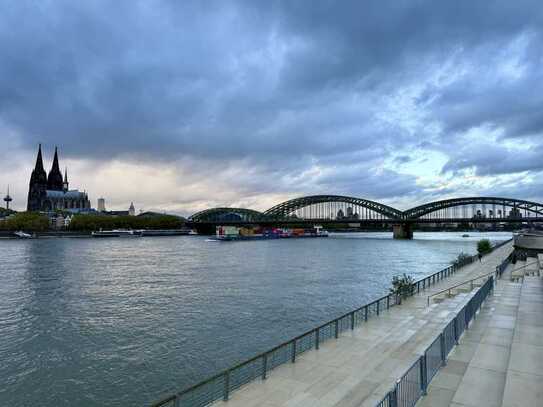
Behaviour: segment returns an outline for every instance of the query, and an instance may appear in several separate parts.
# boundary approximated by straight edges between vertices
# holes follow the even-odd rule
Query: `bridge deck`
[[[374,407],[385,395],[395,382],[410,366],[471,297],[473,293],[462,293],[451,299],[426,306],[426,296],[455,284],[492,271],[512,251],[512,244],[507,244],[496,250],[479,262],[468,265],[451,277],[440,282],[423,293],[405,301],[402,305],[383,312],[380,317],[374,318],[355,330],[341,334],[338,340],[333,340],[323,343],[320,349],[309,351],[299,356],[295,364],[282,365],[270,372],[268,379],[252,382],[233,394],[228,402],[215,402],[213,406],[230,407],[301,407],[308,406],[315,407],[334,406],[338,407],[363,406]]]

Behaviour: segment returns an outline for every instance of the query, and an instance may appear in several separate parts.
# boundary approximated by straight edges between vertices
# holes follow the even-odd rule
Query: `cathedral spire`
[[[27,205],[27,211],[37,211],[42,210],[42,203],[46,194],[47,184],[47,175],[43,165],[42,153],[41,148],[41,143],[39,146],[35,167],[31,174],[29,185],[29,191]]]
[[[54,158],[53,160],[52,171],[56,171],[60,172],[58,157],[58,149],[56,145],[55,147]]]
[[[59,167],[58,152],[58,148],[55,146],[55,150],[53,162],[51,170],[48,176],[48,183],[47,188],[50,190],[59,190],[59,191],[63,190],[63,179],[62,174]]]
[[[41,147],[41,143],[40,142],[35,167],[34,171],[39,172],[43,171],[45,172],[43,163]]]
[[[63,184],[63,188],[64,192],[67,192],[69,188],[68,178],[67,173],[67,167],[65,167],[65,171]]]

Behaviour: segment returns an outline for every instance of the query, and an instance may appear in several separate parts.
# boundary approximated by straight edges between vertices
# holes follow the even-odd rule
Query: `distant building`
[[[9,188],[9,184],[7,188],[7,192],[6,196],[2,199],[6,202],[6,209],[9,213],[9,206],[11,201],[13,200],[11,196],[10,197]]]
[[[131,202],[131,204],[129,208],[129,216],[135,216],[136,214],[135,208],[133,202]]]
[[[55,150],[53,164],[48,176],[44,169],[40,143],[34,170],[32,172],[29,187],[27,206],[27,211],[47,211],[64,210],[73,212],[88,211],[91,207],[87,194],[78,190],[69,190],[69,185],[66,169],[64,179],[59,167],[58,152],[56,147]]]
[[[106,211],[105,204],[105,199],[101,197],[97,201],[97,210],[100,212],[104,212]]]

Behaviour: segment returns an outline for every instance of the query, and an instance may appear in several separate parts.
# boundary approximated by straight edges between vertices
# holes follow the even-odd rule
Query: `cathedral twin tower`
[[[69,186],[66,171],[63,179],[59,164],[57,147],[55,150],[53,164],[48,176],[46,174],[43,163],[41,148],[40,143],[34,171],[33,169],[30,180],[27,207],[27,211],[43,211],[66,210],[73,212],[80,212],[90,209],[90,202],[86,193],[68,189]]]

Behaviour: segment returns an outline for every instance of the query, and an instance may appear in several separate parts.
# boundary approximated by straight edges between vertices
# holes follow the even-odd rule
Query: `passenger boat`
[[[116,229],[112,230],[105,230],[95,231],[91,233],[92,237],[100,238],[113,237],[123,237],[127,238],[132,237],[141,237],[141,231],[137,231],[124,229]]]
[[[188,229],[179,229],[177,230],[143,230],[139,231],[143,237],[162,236],[184,236],[194,234],[192,230]]]
[[[24,239],[31,239],[32,237],[33,236],[29,234],[22,231],[16,231],[18,232],[14,232],[14,235],[19,238]]]

